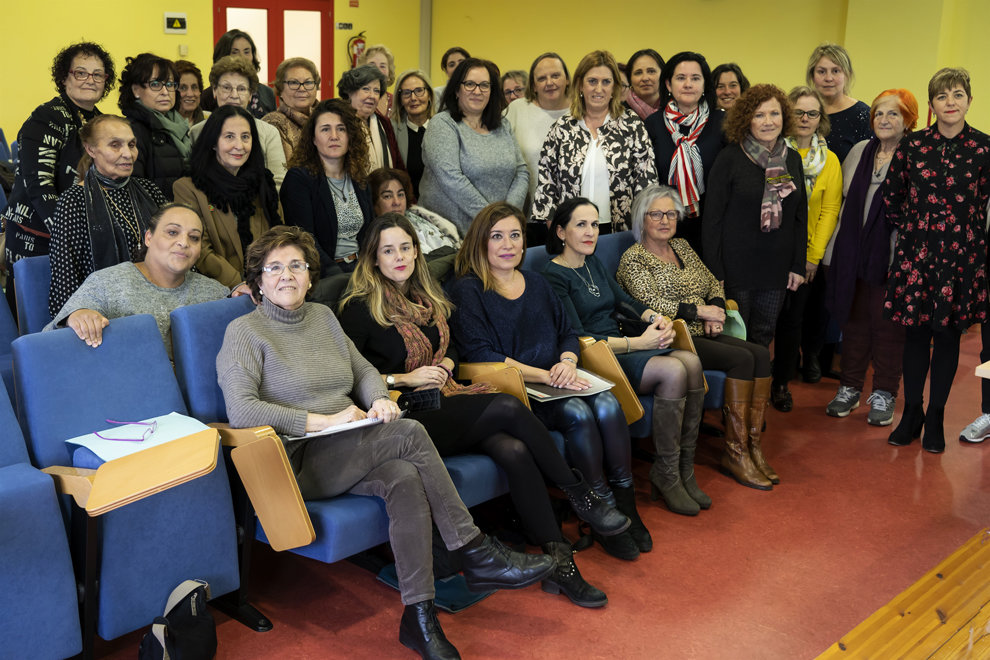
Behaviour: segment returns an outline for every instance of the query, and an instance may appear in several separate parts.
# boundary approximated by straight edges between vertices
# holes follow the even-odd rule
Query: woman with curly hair
[[[197,210],[204,222],[201,255],[196,265],[198,271],[232,288],[244,280],[244,256],[250,243],[268,230],[271,226],[281,224],[278,196],[272,174],[265,166],[264,157],[258,145],[258,134],[254,118],[247,110],[237,105],[224,105],[211,114],[193,148],[191,160],[193,175],[177,181],[174,186],[175,201],[186,204]]]
[[[101,112],[95,107],[115,86],[116,74],[113,59],[100,45],[88,41],[71,45],[61,50],[52,61],[51,73],[58,95],[35,109],[18,133],[19,161],[15,173],[13,188],[8,198],[8,205],[1,216],[6,234],[6,260],[8,264],[24,257],[49,254],[50,223],[59,194],[71,186],[76,178],[76,166],[84,152],[77,133],[83,124]],[[7,298],[11,309],[15,309],[13,278],[8,274]]]
[[[360,244],[367,224],[372,218],[372,201],[367,185],[369,153],[363,121],[346,100],[332,99],[321,102],[315,107],[303,129],[280,192],[287,225],[296,225],[314,234],[320,259],[322,276],[342,272],[350,272],[355,268]]]

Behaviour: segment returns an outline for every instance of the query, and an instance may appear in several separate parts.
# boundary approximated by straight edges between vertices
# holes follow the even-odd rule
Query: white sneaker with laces
[[[990,438],[990,414],[984,413],[966,427],[964,428],[959,437],[959,441],[970,443],[981,443],[988,438]]]
[[[867,404],[871,406],[871,410],[868,414],[867,419],[868,424],[879,426],[886,426],[891,424],[893,420],[895,404],[895,397],[889,392],[881,390],[875,390],[867,400]]]
[[[859,407],[861,391],[848,386],[840,385],[838,392],[826,408],[826,414],[835,417],[843,418],[849,415],[851,411]]]

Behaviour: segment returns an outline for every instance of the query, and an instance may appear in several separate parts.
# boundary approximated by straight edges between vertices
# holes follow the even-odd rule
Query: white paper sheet
[[[147,439],[141,441],[119,440],[109,440],[98,437],[93,433],[66,440],[66,443],[86,447],[104,461],[109,461],[201,431],[209,429],[206,425],[193,418],[174,412],[169,414],[138,421],[147,422],[158,421],[157,430]],[[112,425],[107,429],[98,432],[108,438],[140,438],[148,427],[140,424],[127,424],[125,425]]]

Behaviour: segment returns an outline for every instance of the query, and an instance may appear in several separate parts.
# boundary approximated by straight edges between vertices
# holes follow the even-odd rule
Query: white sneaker
[[[895,404],[895,398],[890,392],[882,390],[875,390],[867,400],[867,404],[872,406],[867,418],[868,424],[878,426],[886,426],[891,424],[893,420]]]
[[[981,443],[988,438],[990,438],[990,414],[983,414],[961,431],[959,438],[960,442],[975,443]]]

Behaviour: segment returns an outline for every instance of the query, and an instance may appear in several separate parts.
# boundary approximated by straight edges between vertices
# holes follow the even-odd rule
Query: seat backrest
[[[546,246],[540,246],[527,247],[521,268],[525,270],[536,272],[541,272],[546,264],[551,258],[546,250]]]
[[[619,262],[623,253],[635,242],[631,231],[625,231],[607,235],[600,237],[595,253],[596,257],[600,260],[607,272],[614,276],[617,271]]]
[[[19,336],[18,328],[5,297],[0,297],[0,316],[0,355],[9,355],[11,350],[10,347],[11,342]]]
[[[249,296],[241,296],[177,308],[171,314],[171,325],[175,374],[191,415],[206,423],[227,421],[225,402],[218,383],[216,368],[216,357],[222,345],[226,328],[231,321],[253,310],[255,306]]]
[[[134,421],[172,412],[186,413],[186,408],[154,318],[148,314],[113,319],[104,331],[102,344],[96,348],[88,347],[70,328],[22,336],[12,343],[18,413],[27,437],[29,451],[35,466],[71,465],[66,439],[107,428],[107,419]]]
[[[0,436],[0,467],[21,463],[29,463],[29,457],[22,432],[15,415],[9,397],[0,396],[0,428],[3,432]]]
[[[48,255],[22,258],[13,264],[15,287],[15,293],[18,321],[21,335],[39,332],[52,320],[49,311],[49,294],[51,279],[50,259]]]

